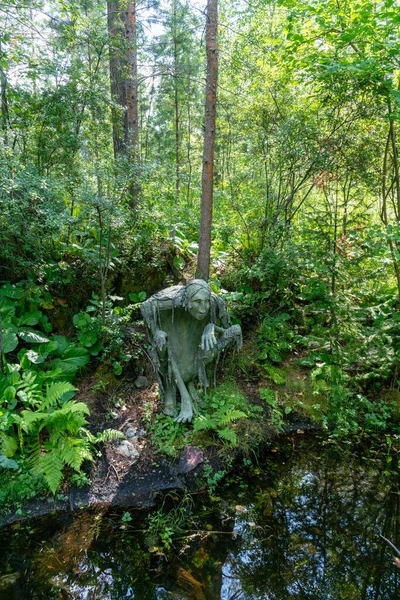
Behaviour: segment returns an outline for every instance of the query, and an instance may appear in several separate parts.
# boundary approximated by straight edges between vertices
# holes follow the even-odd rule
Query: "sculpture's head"
[[[198,279],[194,279],[187,284],[186,291],[186,309],[192,317],[200,321],[206,318],[210,311],[211,291],[208,285],[205,281]]]

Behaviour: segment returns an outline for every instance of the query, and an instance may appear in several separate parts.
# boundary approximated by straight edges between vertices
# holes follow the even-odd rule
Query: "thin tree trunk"
[[[188,136],[187,143],[187,150],[188,172],[187,195],[187,203],[189,207],[191,204],[191,186],[192,172],[191,149],[191,130],[192,126],[191,119],[191,90],[190,75],[188,78],[187,103],[187,113],[188,117],[187,136]]]
[[[218,25],[218,0],[208,0],[207,9],[206,40],[207,66],[204,143],[203,150],[202,195],[200,233],[197,269],[196,276],[208,281],[210,266],[211,235],[213,190],[214,151],[215,143],[216,107],[218,71],[217,29]]]
[[[174,99],[175,121],[175,201],[177,204],[179,200],[180,182],[180,156],[179,152],[180,144],[180,134],[179,130],[180,126],[179,117],[179,106],[178,83],[178,52],[177,29],[177,9],[176,0],[173,0],[173,37],[174,61]]]
[[[395,155],[393,158],[395,174],[396,194],[398,203],[399,202],[400,192],[399,167],[398,163],[396,141],[393,123],[391,120],[384,153],[382,175],[382,205],[381,218],[387,229],[389,224],[387,206],[387,199],[390,192],[386,190],[386,185],[388,169],[388,162],[390,147],[392,144],[392,151]],[[391,239],[389,234],[388,242],[391,254],[394,269],[396,278],[398,298],[398,303],[400,307],[400,270],[398,261],[396,256],[397,252],[397,248],[395,246],[395,242]],[[388,109],[390,115],[390,103]]]
[[[128,4],[126,10],[126,61],[128,70],[126,84],[127,110],[127,129],[126,133],[127,143],[127,153],[131,163],[134,167],[132,181],[129,187],[129,192],[131,199],[130,203],[132,208],[136,208],[139,199],[140,191],[140,185],[138,180],[139,170],[138,166],[139,164],[139,126],[138,103],[138,77],[137,54],[137,27],[136,0]]]
[[[7,90],[7,77],[5,71],[0,67],[0,75],[1,97],[1,127],[3,134],[3,141],[6,146],[8,145],[8,113]],[[0,54],[2,51],[2,46],[0,40]]]
[[[112,101],[118,106],[112,107],[113,142],[114,156],[116,158],[124,152],[126,143],[125,134],[127,130],[127,122],[126,107],[127,103],[125,81],[123,74],[122,46],[124,25],[124,15],[120,8],[118,0],[112,0],[107,3],[109,41],[109,55],[110,85]]]
[[[138,82],[137,59],[137,34],[136,11],[136,1],[128,4],[126,10],[126,39],[127,43],[126,54],[127,68],[128,68],[126,84],[127,108],[127,143],[130,157],[133,162],[137,162],[137,156],[139,133],[138,104]]]

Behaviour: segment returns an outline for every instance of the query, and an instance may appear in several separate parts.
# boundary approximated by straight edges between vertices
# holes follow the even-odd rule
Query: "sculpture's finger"
[[[212,345],[215,346],[217,345],[217,340],[214,334],[212,334]]]

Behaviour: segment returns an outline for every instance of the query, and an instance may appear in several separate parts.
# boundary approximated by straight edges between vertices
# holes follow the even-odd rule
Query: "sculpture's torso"
[[[199,370],[200,350],[201,339],[205,327],[210,321],[209,316],[200,321],[191,316],[185,309],[180,307],[174,309],[173,320],[172,317],[172,311],[167,310],[160,313],[160,321],[161,329],[167,333],[169,350],[176,362],[183,380],[186,383],[196,378]]]

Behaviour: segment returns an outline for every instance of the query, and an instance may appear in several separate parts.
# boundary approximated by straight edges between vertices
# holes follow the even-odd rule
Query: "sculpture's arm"
[[[159,299],[152,297],[144,302],[141,307],[141,311],[145,322],[151,337],[160,352],[167,343],[167,334],[158,327],[158,315],[161,310],[172,310],[172,300],[168,298]]]
[[[217,345],[217,340],[215,336],[215,329],[221,329],[216,327],[213,323],[208,323],[203,332],[201,340],[201,344],[200,346],[202,350],[208,351]]]

